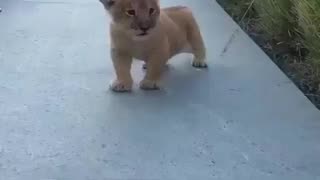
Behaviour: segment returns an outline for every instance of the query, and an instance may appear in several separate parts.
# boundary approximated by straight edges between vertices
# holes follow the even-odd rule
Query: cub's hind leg
[[[202,36],[198,25],[193,16],[191,16],[191,20],[188,22],[190,23],[187,31],[188,40],[191,47],[191,50],[194,56],[193,62],[192,65],[197,68],[206,68],[208,67],[206,61],[206,50]]]

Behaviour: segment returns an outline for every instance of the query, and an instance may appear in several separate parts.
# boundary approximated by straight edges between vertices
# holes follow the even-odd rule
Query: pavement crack
[[[240,31],[240,29],[238,28],[236,29],[235,29],[229,38],[220,55],[221,56],[222,56],[228,51],[236,36]]]

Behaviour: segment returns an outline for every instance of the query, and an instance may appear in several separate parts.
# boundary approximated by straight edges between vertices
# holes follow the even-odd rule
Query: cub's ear
[[[104,5],[105,9],[109,10],[115,3],[115,0],[98,0]]]

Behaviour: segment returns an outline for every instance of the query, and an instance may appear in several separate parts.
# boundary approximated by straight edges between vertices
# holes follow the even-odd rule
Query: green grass
[[[236,20],[240,20],[242,15],[243,15],[248,8],[252,0],[224,0],[220,2],[224,5],[225,8],[232,17],[236,18],[240,17],[240,18]]]
[[[256,42],[271,58],[295,83],[316,106],[320,109],[320,0],[217,0],[225,9]]]
[[[281,41],[288,41],[293,39],[294,38],[291,32],[294,28],[293,24],[293,20],[291,14],[292,5],[291,0],[254,0],[254,9],[256,12],[259,18],[258,23],[259,21],[258,25],[269,37],[269,39],[275,39]]]

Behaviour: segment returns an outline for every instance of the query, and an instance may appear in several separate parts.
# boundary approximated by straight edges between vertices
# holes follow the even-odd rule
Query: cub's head
[[[145,36],[149,34],[152,29],[156,26],[160,12],[160,9],[158,0],[100,0],[106,10],[108,11],[112,18],[114,24],[118,25],[120,27],[128,33],[134,36]]]

